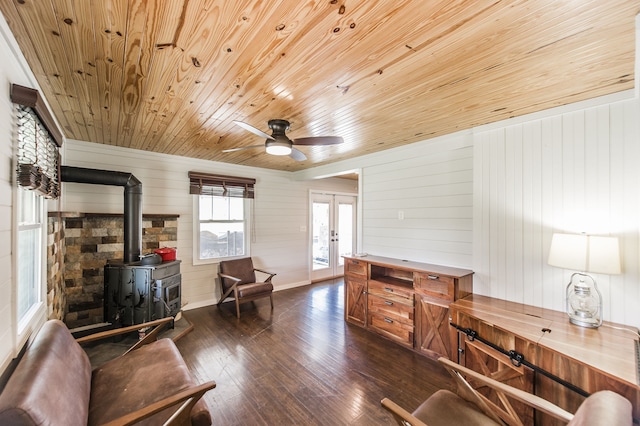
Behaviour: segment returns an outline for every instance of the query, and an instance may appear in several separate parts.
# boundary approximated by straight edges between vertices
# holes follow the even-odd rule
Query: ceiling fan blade
[[[234,120],[233,123],[255,134],[256,135],[267,139],[274,140],[274,138],[266,133],[246,123],[239,121]]]
[[[297,161],[303,161],[307,159],[306,155],[301,151],[296,149],[297,148],[292,148],[292,150],[290,154],[289,155],[291,158]]]
[[[221,152],[231,152],[249,149],[258,148],[262,148],[265,146],[263,145],[253,145],[255,146],[250,146],[234,148],[224,150]]]
[[[313,145],[317,146],[322,145],[331,145],[340,144],[344,141],[342,137],[334,136],[322,136],[318,137],[305,137],[292,140],[294,145],[305,145],[309,146]]]

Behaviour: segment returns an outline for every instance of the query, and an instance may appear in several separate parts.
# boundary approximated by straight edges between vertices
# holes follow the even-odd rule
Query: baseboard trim
[[[214,305],[218,303],[218,299],[209,299],[196,302],[188,302],[180,308],[181,310],[186,311],[203,307]],[[276,286],[274,286],[274,292],[305,286],[311,284],[309,280]]]

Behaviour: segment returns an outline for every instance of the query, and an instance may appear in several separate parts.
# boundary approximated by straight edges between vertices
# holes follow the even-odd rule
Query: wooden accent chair
[[[219,307],[228,297],[234,297],[235,299],[237,318],[240,318],[240,304],[264,297],[270,297],[271,309],[273,309],[273,297],[272,299],[273,286],[271,280],[277,274],[254,268],[251,257],[219,262],[219,274],[222,295],[218,303]],[[258,283],[255,272],[260,272],[269,276],[263,281]]]
[[[632,405],[627,399],[611,391],[599,391],[589,396],[580,406],[574,415],[544,399],[500,382],[457,364],[445,358],[437,359],[453,377],[457,385],[456,393],[440,389],[419,406],[414,412],[410,413],[386,397],[381,402],[382,406],[391,412],[401,426],[472,425],[522,425],[523,423],[518,414],[512,407],[507,397],[520,401],[569,425],[595,426],[600,425],[632,425]],[[476,383],[492,388],[498,396],[502,405],[497,405],[477,391],[465,380],[465,376]]]

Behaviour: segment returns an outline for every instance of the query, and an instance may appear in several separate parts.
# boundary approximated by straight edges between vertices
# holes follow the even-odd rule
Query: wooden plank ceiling
[[[412,143],[479,125],[634,87],[635,16],[640,10],[640,0],[431,1],[347,0],[298,1],[289,0],[1,0],[0,7],[67,138],[223,162],[294,171]],[[309,158],[301,162],[264,153],[263,147],[223,154],[222,149],[263,144],[265,140],[233,124],[233,120],[244,121],[270,134],[266,121],[276,118],[290,120],[289,138],[342,135],[343,145],[299,148]]]

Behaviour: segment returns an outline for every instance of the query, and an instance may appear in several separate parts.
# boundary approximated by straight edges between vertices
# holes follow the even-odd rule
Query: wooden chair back
[[[490,378],[443,357],[438,359],[439,363],[449,372],[456,382],[457,392],[461,397],[474,404],[488,416],[497,421],[509,425],[519,426],[525,424],[510,402],[510,398],[520,401],[565,422],[569,422],[573,418],[573,414],[566,411],[552,403],[542,398]],[[488,386],[494,391],[498,398],[499,404],[495,403],[484,396],[470,385],[467,379],[472,380],[482,386]]]
[[[607,390],[602,390],[594,393],[585,399],[574,415],[551,402],[533,394],[501,382],[458,364],[443,357],[437,360],[452,376],[456,385],[456,394],[444,389],[439,390],[426,400],[412,414],[385,397],[380,404],[390,412],[401,426],[425,426],[432,421],[457,422],[457,424],[476,424],[475,413],[483,418],[478,417],[478,422],[512,426],[530,423],[531,417],[514,408],[512,403],[519,402],[548,415],[570,426],[599,426],[604,424],[633,425],[631,402],[617,393]],[[477,390],[490,388],[497,397],[497,402],[492,401]],[[472,407],[472,415],[460,416],[463,411],[461,403]],[[436,397],[439,395],[450,395],[449,401]],[[452,409],[456,404],[461,410]],[[469,384],[470,380],[476,388]],[[451,397],[458,401],[451,401]]]
[[[219,268],[220,273],[232,276],[242,280],[237,284],[256,283],[256,276],[252,258],[248,257],[244,258],[224,261],[220,261]],[[222,294],[226,293],[234,284],[233,280],[226,278],[222,278]]]

